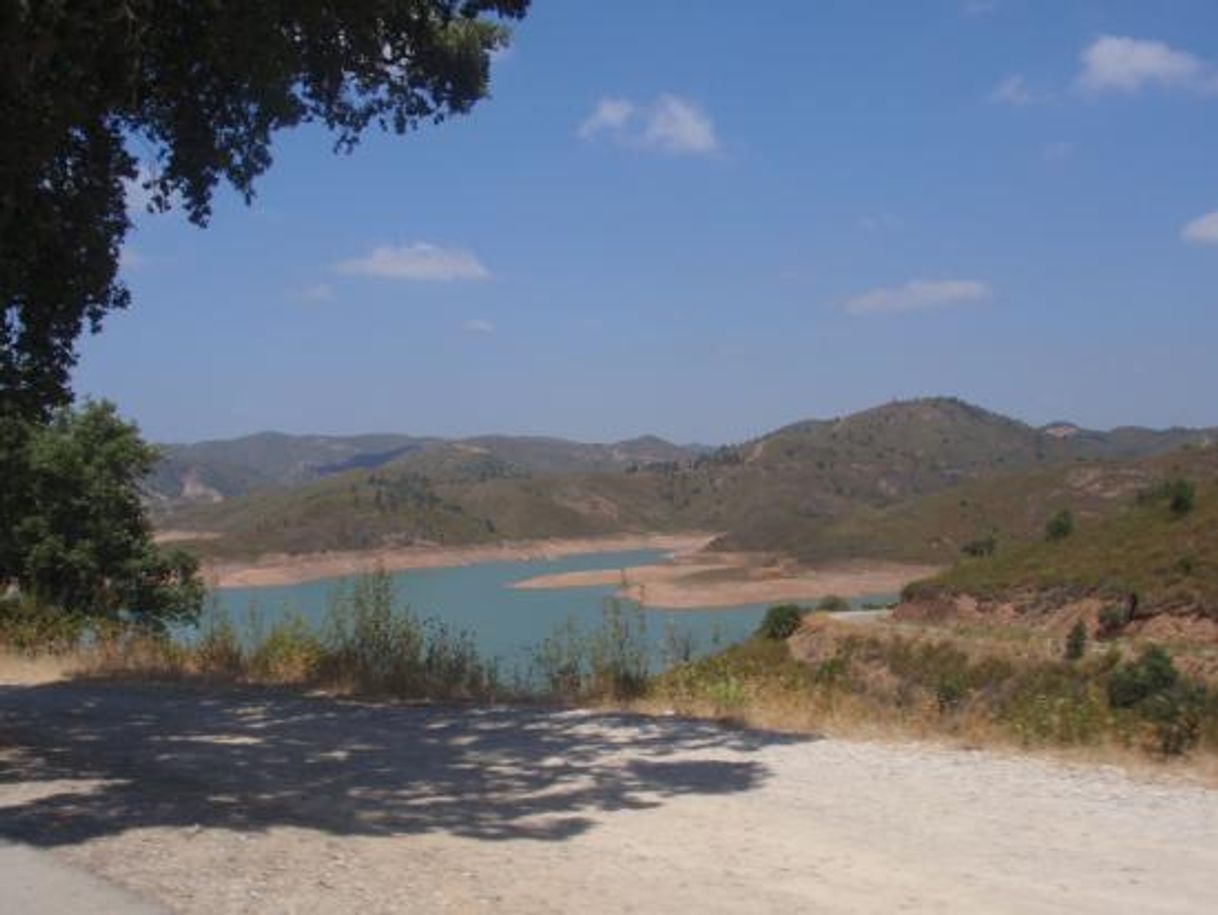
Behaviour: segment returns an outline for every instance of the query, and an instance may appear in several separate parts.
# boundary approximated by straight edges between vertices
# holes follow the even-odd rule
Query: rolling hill
[[[1042,618],[1061,607],[1088,596],[1104,598],[1128,615],[1118,626],[1170,612],[1218,620],[1218,469],[1211,454],[1204,469],[1193,463],[1188,467],[1196,479],[1195,501],[1186,511],[1172,506],[1162,487],[1144,487],[1136,498],[1125,500],[1119,510],[1081,519],[1069,535],[1055,540],[1038,535],[1001,549],[991,556],[961,559],[942,575],[910,587],[908,597],[919,602],[963,594],[987,607],[1008,599]]]
[[[682,448],[652,437],[610,445],[587,445],[555,439],[488,436],[454,442],[374,436],[368,451],[348,453],[340,460],[364,462],[344,471],[341,462],[290,464],[283,442],[275,455],[279,481],[212,504],[177,505],[162,515],[162,524],[214,535],[196,546],[206,553],[240,557],[265,552],[304,552],[426,542],[447,544],[696,528],[725,531],[718,548],[783,552],[807,561],[850,555],[941,560],[958,554],[961,543],[995,530],[1015,540],[1042,524],[1043,506],[1077,500],[1080,510],[1102,513],[1111,501],[1101,493],[1141,484],[1154,469],[1122,469],[1128,461],[1215,439],[1209,430],[1091,432],[1061,423],[1039,429],[954,399],[938,398],[893,403],[838,419],[800,422],[746,443],[712,450]],[[314,479],[295,487],[288,481],[303,471]]]
[[[457,440],[388,434],[353,436],[305,436],[268,432],[235,439],[160,446],[164,457],[145,484],[150,501],[161,510],[181,503],[218,502],[262,491],[290,488],[354,470],[371,470],[393,464],[424,474],[446,473],[446,466],[463,466],[473,456],[481,456],[489,472],[510,475],[620,470],[641,464],[687,460],[706,450],[695,446],[677,446],[652,435],[610,444],[588,444],[547,437],[486,436]]]

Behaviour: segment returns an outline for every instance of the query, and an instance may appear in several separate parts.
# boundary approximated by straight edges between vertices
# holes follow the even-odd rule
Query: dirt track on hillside
[[[982,752],[862,743],[721,729],[709,723],[530,709],[448,709],[364,704],[251,691],[214,693],[158,688],[61,683],[0,686],[0,836],[39,847],[182,912],[560,912],[689,911],[693,912],[1218,912],[1218,792],[1181,783],[1136,781],[1111,769],[1080,770]]]

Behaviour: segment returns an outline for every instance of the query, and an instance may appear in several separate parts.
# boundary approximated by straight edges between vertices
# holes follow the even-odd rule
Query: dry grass
[[[671,670],[654,680],[646,695],[631,706],[641,711],[710,717],[747,726],[886,740],[930,740],[964,746],[1031,750],[1076,760],[1122,764],[1185,755],[1189,772],[1218,774],[1218,696],[1183,679],[1169,707],[1134,709],[1113,706],[1107,687],[1133,653],[1105,647],[1078,663],[1063,662],[1061,643],[1007,632],[989,633],[893,625],[860,626],[815,616],[788,643],[757,639]]]
[[[15,677],[78,675],[99,678],[129,678],[307,687],[337,693],[435,699],[492,699],[502,691],[496,669],[481,657],[468,633],[454,631],[434,620],[421,620],[397,601],[390,576],[382,571],[363,576],[336,595],[324,624],[315,628],[291,613],[267,624],[254,612],[241,632],[224,616],[215,616],[195,641],[177,640],[164,633],[109,627],[91,630],[71,643],[56,641],[52,650],[39,650],[22,639],[22,648],[8,650],[6,668]]]

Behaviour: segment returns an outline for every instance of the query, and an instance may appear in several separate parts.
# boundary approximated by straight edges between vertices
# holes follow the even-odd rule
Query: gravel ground
[[[0,837],[50,851],[56,857],[180,913],[207,913],[690,911],[1195,913],[1218,911],[1218,792],[1177,781],[1136,779],[1108,768],[1083,769],[999,754],[727,730],[701,722],[528,709],[449,709],[355,703],[262,692],[205,692],[75,683],[0,686]]]

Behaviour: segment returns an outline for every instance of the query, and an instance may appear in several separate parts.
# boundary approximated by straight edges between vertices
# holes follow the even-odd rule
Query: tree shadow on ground
[[[737,793],[760,786],[768,771],[750,755],[770,744],[809,741],[811,737],[727,729],[710,722],[513,707],[447,708],[354,702],[259,690],[209,690],[74,682],[36,686],[0,686],[0,739],[29,750],[0,763],[0,836],[43,846],[65,845],[145,827],[209,827],[256,831],[283,824],[343,835],[397,835],[441,832],[483,840],[563,840],[587,831],[601,812],[650,808],[680,795]]]

